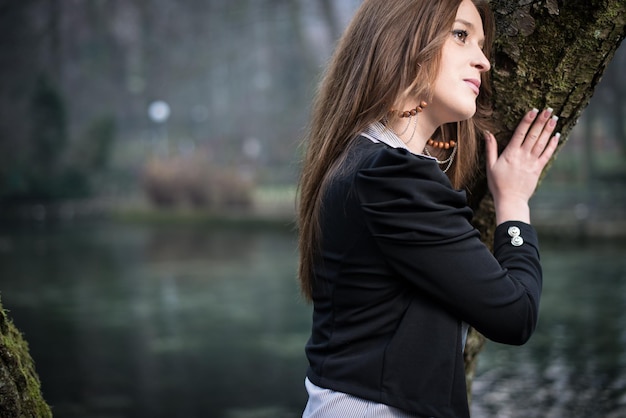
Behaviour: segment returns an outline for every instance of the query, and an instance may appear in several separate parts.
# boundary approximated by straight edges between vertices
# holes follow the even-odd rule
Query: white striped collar
[[[373,122],[360,134],[375,143],[383,143],[393,148],[400,148],[405,149],[413,154],[428,158],[435,159],[435,158],[426,155],[413,153],[407,146],[395,133],[380,122]]]

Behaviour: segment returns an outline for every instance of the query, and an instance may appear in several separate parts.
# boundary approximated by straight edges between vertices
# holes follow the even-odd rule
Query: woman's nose
[[[487,58],[482,50],[483,49],[478,49],[477,54],[477,56],[473,65],[477,68],[482,72],[486,72],[490,70],[491,66],[490,62]]]

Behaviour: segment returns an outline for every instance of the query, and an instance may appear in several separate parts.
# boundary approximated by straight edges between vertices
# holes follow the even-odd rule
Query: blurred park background
[[[299,297],[295,276],[297,262],[293,218],[302,137],[316,83],[337,39],[360,0],[250,0],[231,2],[212,0],[87,0],[0,0],[0,297],[19,328],[24,332],[55,417],[297,417],[306,401],[303,385],[306,364],[302,347],[308,338],[310,309]],[[538,336],[521,349],[488,345],[479,365],[473,408],[475,417],[618,417],[626,413],[626,48],[623,44],[607,70],[593,98],[532,201],[534,220],[543,240],[546,283]]]

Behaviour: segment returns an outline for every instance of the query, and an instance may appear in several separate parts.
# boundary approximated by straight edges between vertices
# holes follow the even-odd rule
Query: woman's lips
[[[468,85],[475,93],[477,96],[480,92],[480,86],[481,84],[480,80],[474,79],[466,79],[464,80]]]

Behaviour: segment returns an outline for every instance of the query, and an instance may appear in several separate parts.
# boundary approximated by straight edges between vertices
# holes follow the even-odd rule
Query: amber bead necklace
[[[432,158],[434,158],[439,165],[446,165],[442,170],[445,174],[450,168],[456,155],[457,149],[457,144],[455,140],[443,141],[437,141],[430,138],[427,142],[427,146],[437,149],[447,150],[452,149],[450,156],[444,160],[440,160],[435,157],[428,151],[427,147],[424,148],[424,154]],[[421,101],[419,105],[412,109],[400,112],[394,109],[389,113],[393,114],[398,113],[398,118],[411,118],[424,111],[424,110],[428,105],[426,101]],[[407,145],[413,140],[416,129],[417,121],[416,117],[413,126],[413,131],[410,138],[404,143]],[[409,121],[402,132],[395,134],[399,137],[405,134],[411,124]]]

